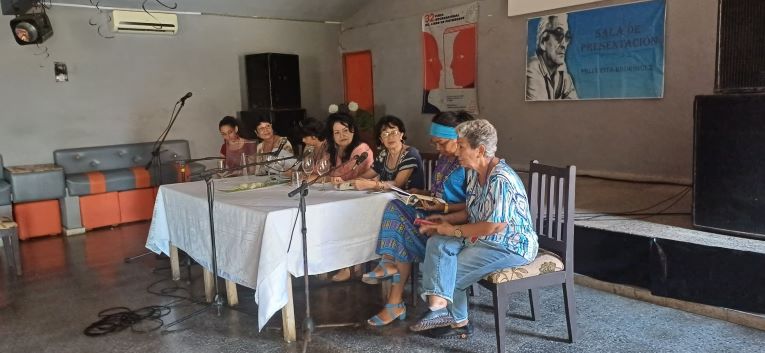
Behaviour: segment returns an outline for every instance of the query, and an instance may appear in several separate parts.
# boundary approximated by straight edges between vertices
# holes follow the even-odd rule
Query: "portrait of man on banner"
[[[565,61],[567,49],[572,39],[568,24],[567,14],[557,14],[555,15],[545,16],[540,19],[536,35],[536,47],[535,56],[529,58],[527,62],[526,79],[526,100],[578,99],[572,76],[568,72]]]

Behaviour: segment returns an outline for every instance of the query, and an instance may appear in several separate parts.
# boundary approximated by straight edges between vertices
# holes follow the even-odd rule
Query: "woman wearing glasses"
[[[381,118],[376,125],[378,140],[382,147],[375,159],[372,168],[353,181],[356,190],[373,190],[384,191],[393,186],[403,189],[415,188],[420,189],[424,188],[424,177],[422,159],[418,150],[414,147],[405,145],[406,131],[403,121],[394,116],[389,115]]]
[[[275,134],[270,118],[267,116],[263,115],[258,117],[255,123],[255,131],[260,141],[257,145],[256,152],[262,162],[271,159],[279,159],[289,157],[294,155],[293,148],[287,138]],[[255,173],[258,175],[264,175],[271,171],[275,174],[280,174],[286,172],[288,168],[295,162],[293,161],[281,161],[272,163],[267,165],[257,166]],[[267,153],[272,155],[266,156]]]
[[[368,324],[374,326],[384,326],[398,318],[402,320],[406,319],[406,307],[403,301],[404,286],[411,272],[412,262],[421,262],[424,257],[427,237],[419,233],[414,220],[432,214],[447,213],[465,209],[465,170],[461,167],[457,158],[457,134],[455,127],[464,121],[473,120],[472,116],[465,112],[441,112],[432,119],[430,134],[432,143],[440,154],[432,174],[430,191],[419,188],[408,189],[412,193],[434,196],[445,201],[447,203],[424,203],[418,208],[404,204],[401,200],[393,200],[386,207],[383,217],[376,252],[383,257],[375,270],[362,276],[362,281],[371,285],[383,280],[392,279],[392,287],[383,310],[368,320]]]

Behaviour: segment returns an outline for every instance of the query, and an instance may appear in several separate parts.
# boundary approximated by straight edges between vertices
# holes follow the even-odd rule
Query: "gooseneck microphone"
[[[273,152],[272,153],[273,156],[277,157],[283,149],[288,141],[289,140],[285,137],[282,137],[279,145],[277,149]]]
[[[355,163],[351,170],[355,170],[360,164],[368,158],[368,152],[365,151],[359,155],[355,156]]]
[[[186,100],[192,96],[192,92],[187,92],[180,100],[181,103],[184,104]]]

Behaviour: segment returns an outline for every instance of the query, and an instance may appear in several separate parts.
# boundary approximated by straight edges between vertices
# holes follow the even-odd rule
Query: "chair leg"
[[[469,293],[468,291],[469,296],[475,296],[479,295],[480,287],[481,286],[477,283],[473,283],[469,288]]]
[[[506,318],[509,302],[509,297],[498,288],[492,290],[493,294],[493,298],[495,322],[495,332],[497,344],[497,351],[501,353],[505,353],[506,327]]]
[[[574,287],[573,283],[564,283],[562,284],[564,299],[564,303],[566,312],[566,316],[567,326],[569,337],[569,343],[573,343],[577,339],[578,335],[577,318],[577,314],[574,294],[573,287]]]
[[[539,293],[538,289],[534,288],[535,289],[530,289],[528,290],[529,294],[529,298],[531,313],[531,320],[536,321],[539,316],[538,309],[541,303],[539,300]]]
[[[411,272],[410,270],[411,290],[411,306],[416,308],[418,300],[417,295],[417,287],[418,279],[417,281],[418,269],[418,264],[416,263],[412,263]]]

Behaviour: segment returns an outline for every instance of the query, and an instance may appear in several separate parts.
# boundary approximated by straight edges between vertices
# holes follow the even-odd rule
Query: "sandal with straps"
[[[374,326],[379,327],[387,325],[398,319],[402,321],[406,320],[406,306],[404,302],[396,304],[385,304],[384,307],[390,317],[390,320],[386,322],[381,319],[379,315],[375,315],[371,318],[366,321],[370,326]],[[403,311],[397,315],[394,310],[394,309],[398,308],[403,308]]]
[[[390,260],[391,259],[382,258],[377,265],[374,270],[363,275],[361,280],[365,283],[370,284],[377,284],[384,280],[391,279],[393,284],[400,283],[400,275],[396,268],[395,273],[389,273],[385,265],[387,263],[394,264],[395,267],[394,261]],[[378,276],[376,272],[375,272],[378,268],[382,269],[383,274]]]

